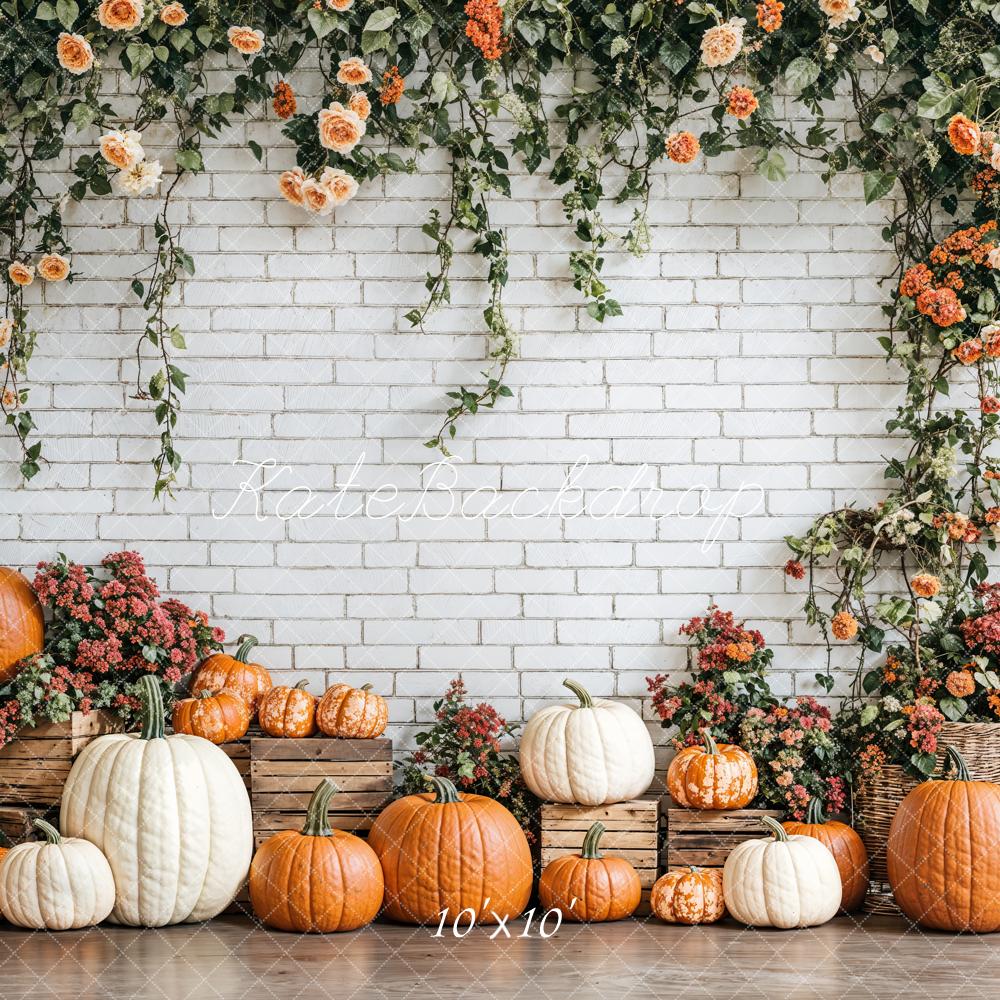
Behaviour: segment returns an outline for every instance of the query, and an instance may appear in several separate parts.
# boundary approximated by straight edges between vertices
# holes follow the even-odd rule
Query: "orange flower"
[[[60,282],[66,279],[70,272],[70,265],[68,259],[57,253],[50,253],[43,256],[38,264],[38,273],[44,280],[52,282]]]
[[[782,12],[785,5],[779,0],[764,0],[758,2],[756,9],[758,26],[766,33],[771,33],[779,29],[782,23]]]
[[[14,261],[8,266],[8,274],[11,281],[16,285],[22,287],[28,286],[33,282],[35,271],[34,266],[24,262]]]
[[[139,132],[134,130],[121,131],[114,130],[100,137],[99,144],[101,156],[113,166],[121,170],[127,170],[146,157],[141,145],[141,136]]]
[[[994,506],[987,509],[984,516],[984,522],[988,525],[1000,524],[1000,506]]]
[[[359,58],[353,56],[340,61],[336,79],[343,84],[353,86],[360,86],[370,83],[372,79],[371,69]]]
[[[309,177],[302,185],[303,204],[309,211],[322,216],[329,214],[334,206],[333,196],[329,188],[318,180]]]
[[[273,97],[273,108],[277,117],[283,120],[289,119],[296,113],[297,103],[293,88],[286,81],[280,81],[274,86]]]
[[[912,578],[910,582],[912,589],[917,596],[923,598],[931,598],[937,595],[940,590],[940,581],[936,576],[926,573],[919,573]]]
[[[87,71],[93,66],[94,58],[92,48],[86,38],[80,35],[63,32],[58,36],[56,47],[57,60],[62,68],[75,75],[81,75]]]
[[[742,641],[738,643],[729,643],[726,648],[726,654],[729,658],[745,664],[752,658],[754,651],[754,647],[752,643],[748,641]]]
[[[946,327],[962,321],[966,318],[966,313],[952,288],[926,288],[917,296],[916,301],[917,310],[922,314],[928,316],[937,326]]]
[[[962,698],[972,694],[975,690],[975,681],[972,673],[966,669],[950,672],[945,682],[945,686],[951,695],[957,698]]]
[[[2,395],[2,404],[5,410],[9,411],[17,408],[19,401],[17,394],[12,388],[4,388]]]
[[[467,36],[486,59],[492,61],[500,58],[506,50],[509,41],[502,35],[503,15],[497,0],[467,0],[464,10],[468,19],[465,30]]]
[[[696,158],[700,150],[700,144],[696,136],[688,130],[669,134],[666,141],[666,152],[669,159],[677,163],[684,164],[691,162]]]
[[[980,149],[980,133],[979,126],[965,115],[960,113],[953,116],[949,121],[947,131],[949,141],[953,149],[961,155],[975,155]]]
[[[980,409],[983,414],[991,415],[1000,413],[1000,399],[994,396],[989,395],[983,397],[980,401]]]
[[[332,9],[339,12],[344,12],[352,7],[354,0],[326,0],[327,6]]]
[[[320,177],[320,183],[326,186],[332,198],[334,206],[342,205],[353,197],[357,192],[359,185],[355,178],[343,170],[327,167]]]
[[[915,298],[924,290],[931,287],[933,283],[933,274],[925,264],[919,263],[909,268],[905,273],[900,283],[899,289],[901,294],[908,297]]]
[[[184,7],[179,2],[171,2],[160,11],[160,20],[169,26],[176,27],[183,25],[188,19],[188,14]]]
[[[746,120],[757,110],[759,103],[752,90],[744,86],[734,86],[728,95],[727,112],[739,120]]]
[[[855,617],[849,611],[841,611],[834,616],[831,622],[831,630],[833,634],[838,640],[845,641],[852,639],[857,635],[858,629],[858,623]]]
[[[130,30],[139,26],[143,19],[144,9],[142,0],[102,0],[97,12],[99,22],[103,27],[113,30]]]
[[[291,203],[301,207],[304,203],[302,188],[305,178],[302,168],[296,167],[281,173],[279,180],[279,189],[284,198]]]
[[[966,366],[974,364],[982,357],[983,351],[983,346],[981,341],[977,337],[964,341],[955,347],[951,352],[951,356],[958,360],[962,365]]]
[[[405,90],[405,80],[399,73],[398,66],[393,66],[383,74],[383,82],[380,94],[380,102],[384,106],[397,104]]]
[[[227,37],[232,47],[244,55],[251,55],[260,52],[264,46],[264,35],[262,31],[248,26],[231,26],[227,32]]]
[[[359,92],[355,92],[351,97],[348,103],[348,108],[357,114],[361,121],[365,121],[369,118],[371,111],[371,105],[367,96]]]
[[[1000,689],[992,689],[987,698],[988,705],[996,716],[1000,717]]]
[[[365,134],[365,124],[354,110],[344,107],[338,102],[333,102],[329,107],[320,110],[318,120],[318,129],[321,146],[345,155],[349,154]]]

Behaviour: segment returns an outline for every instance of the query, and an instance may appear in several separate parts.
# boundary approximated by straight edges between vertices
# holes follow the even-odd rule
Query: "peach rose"
[[[245,55],[251,55],[260,52],[264,45],[264,33],[258,29],[254,29],[249,26],[233,26],[228,29],[227,34],[228,39],[233,48]]]
[[[368,98],[362,93],[356,91],[351,97],[348,103],[348,108],[356,113],[361,120],[365,121],[369,118],[371,110],[371,104]]]
[[[284,198],[291,203],[298,206],[304,206],[304,201],[302,188],[305,180],[304,172],[299,166],[282,173],[279,178],[279,189]]]
[[[144,7],[142,0],[102,0],[97,12],[99,22],[103,27],[113,30],[124,31],[133,29],[139,26],[143,19]]]
[[[302,185],[301,191],[304,205],[309,211],[322,216],[328,215],[332,210],[334,206],[333,196],[327,186],[314,178],[308,178]]]
[[[743,43],[743,29],[746,22],[744,18],[735,18],[711,27],[703,35],[701,45],[702,58],[705,65],[711,68],[731,63],[740,53]]]
[[[57,60],[62,68],[75,75],[80,75],[88,71],[93,66],[94,58],[92,49],[89,42],[81,35],[63,32],[58,36],[56,48]]]
[[[132,130],[123,131],[113,130],[100,138],[99,143],[101,155],[108,163],[121,170],[129,169],[146,157],[141,145],[141,136],[139,132]]]
[[[6,347],[10,341],[15,329],[14,322],[10,319],[5,317],[0,319],[0,348]]]
[[[38,273],[44,280],[52,282],[60,282],[66,279],[70,272],[70,264],[67,258],[57,253],[50,253],[43,256],[38,263]]]
[[[335,206],[342,205],[354,197],[358,190],[359,185],[356,179],[344,171],[336,168],[326,167],[320,178],[320,183],[326,186],[330,193]]]
[[[349,154],[365,134],[365,124],[356,112],[348,108],[344,108],[339,102],[334,102],[328,107],[319,111],[318,128],[321,145],[344,155]]]
[[[350,57],[340,61],[336,79],[342,84],[354,86],[360,86],[372,82],[372,72],[358,57]]]
[[[35,270],[33,265],[24,262],[14,261],[8,266],[8,274],[10,279],[14,284],[22,287],[30,285],[34,279]]]
[[[19,403],[19,400],[16,392],[13,389],[7,388],[3,390],[2,399],[3,407],[7,410],[16,409]]]
[[[352,7],[354,0],[326,0],[327,6],[335,11],[342,12],[346,11]]]
[[[176,27],[183,25],[188,19],[188,14],[183,5],[177,2],[172,2],[163,8],[160,14],[160,20],[169,26]]]

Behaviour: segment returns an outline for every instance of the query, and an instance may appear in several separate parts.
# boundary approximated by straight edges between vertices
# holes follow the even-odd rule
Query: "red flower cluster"
[[[983,614],[966,618],[959,626],[967,648],[979,654],[1000,655],[1000,584],[984,584],[976,589],[976,595],[983,603]]]
[[[468,19],[465,31],[467,36],[487,60],[498,60],[507,49],[508,41],[502,34],[503,14],[497,0],[468,0],[464,8]]]

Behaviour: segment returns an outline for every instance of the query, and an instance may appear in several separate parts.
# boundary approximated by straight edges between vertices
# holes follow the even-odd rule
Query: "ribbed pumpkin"
[[[254,857],[249,874],[249,893],[254,912],[266,924],[280,930],[304,933],[323,933],[354,930],[371,922],[377,914],[383,899],[384,886],[382,870],[376,854],[364,841],[349,833],[331,829],[328,816],[329,802],[338,789],[329,778],[324,778],[313,792],[302,831],[283,830],[264,841]]]
[[[258,711],[258,721],[262,730],[271,737],[299,738],[310,737],[316,733],[316,709],[318,700],[316,696],[305,690],[308,680],[301,680],[294,687],[276,686],[267,691],[261,700]]]
[[[859,834],[847,824],[827,819],[824,814],[822,801],[815,797],[809,802],[805,822],[785,821],[782,825],[788,834],[812,837],[827,846],[833,855],[840,873],[843,889],[841,909],[848,913],[857,910],[864,900],[869,885],[869,868],[867,851]]]
[[[238,693],[227,690],[216,692],[203,691],[195,697],[179,700],[173,705],[172,724],[175,732],[202,737],[216,745],[240,739],[247,733],[250,722],[250,710],[246,702]]]
[[[951,780],[927,780],[910,791],[897,810],[890,829],[887,845],[888,878],[897,904],[910,919],[929,929],[986,933],[1000,930],[1000,785],[972,779],[962,756],[950,746],[947,753],[955,772]]]
[[[217,691],[227,689],[238,693],[248,704],[252,719],[256,716],[261,698],[274,685],[267,669],[259,663],[248,662],[248,656],[258,641],[253,635],[243,635],[238,638],[238,647],[235,656],[220,652],[208,656],[197,670],[191,686],[191,695],[198,695],[204,691]]]
[[[333,737],[366,739],[379,737],[385,730],[388,723],[388,710],[385,699],[371,691],[372,685],[366,684],[356,689],[347,684],[339,683],[330,687],[322,697],[316,710],[316,721],[319,728],[325,735]]]
[[[633,866],[622,858],[602,855],[599,849],[599,842],[606,829],[602,823],[596,821],[584,836],[581,854],[556,858],[547,865],[541,875],[538,888],[540,904],[546,910],[558,909],[565,920],[576,922],[605,922],[623,919],[632,915],[638,906],[641,898],[641,885],[639,877]]]
[[[679,806],[707,810],[726,810],[742,808],[752,801],[757,792],[758,782],[757,770],[752,757],[740,747],[729,744],[717,744],[708,729],[702,732],[704,746],[691,746],[680,750],[672,760],[668,769],[667,784],[670,794]]]
[[[42,608],[29,582],[16,570],[0,567],[0,682],[8,680],[16,673],[15,666],[22,658],[40,652],[44,641],[44,617]]]
[[[481,795],[458,793],[452,781],[436,776],[428,778],[435,792],[405,796],[389,804],[375,820],[367,841],[378,857],[385,877],[385,915],[393,920],[414,924],[437,923],[446,907],[454,920],[463,909],[472,908],[480,925],[518,916],[529,902],[533,880],[531,853],[525,836],[515,817],[497,801]]]
[[[671,869],[656,881],[651,890],[650,905],[652,912],[664,922],[692,925],[712,923],[721,919],[725,913],[722,871],[717,869],[708,869],[691,866],[686,868]]]

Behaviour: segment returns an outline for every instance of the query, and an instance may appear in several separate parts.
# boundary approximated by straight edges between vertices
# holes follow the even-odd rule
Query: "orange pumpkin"
[[[376,738],[384,732],[388,723],[388,710],[385,699],[371,691],[372,684],[368,684],[356,689],[347,684],[339,683],[330,687],[322,697],[316,711],[316,721],[320,730],[327,736],[343,738]]]
[[[172,721],[174,732],[198,736],[218,745],[240,739],[247,733],[250,722],[250,710],[244,699],[234,691],[223,690],[216,692],[203,691],[194,697],[179,700],[173,705]]]
[[[864,900],[869,884],[869,868],[867,851],[859,834],[847,824],[832,820],[827,820],[824,814],[822,801],[815,797],[809,802],[805,822],[786,821],[782,824],[787,834],[809,836],[823,843],[832,853],[839,869],[843,888],[841,910],[847,913],[857,910]]]
[[[345,831],[331,829],[328,816],[329,801],[338,789],[329,778],[324,778],[313,792],[302,831],[284,830],[268,838],[253,857],[249,877],[249,893],[254,913],[267,925],[284,931],[323,933],[353,930],[371,923],[382,904],[384,888],[383,874],[377,856],[363,840]]]
[[[603,823],[595,822],[584,836],[581,854],[556,858],[547,865],[541,875],[538,888],[539,900],[545,910],[558,909],[566,920],[576,922],[602,922],[619,920],[631,916],[638,906],[641,898],[641,884],[638,874],[629,862],[619,857],[604,857],[599,849],[599,841],[605,830]]]
[[[477,794],[459,794],[451,780],[437,776],[427,777],[435,792],[405,796],[389,804],[376,818],[367,841],[378,857],[385,877],[385,915],[393,920],[414,924],[437,923],[446,907],[452,920],[471,907],[478,924],[490,924],[518,916],[528,903],[533,883],[531,852],[525,836],[515,817],[496,800]]]
[[[29,582],[16,570],[0,567],[0,683],[16,675],[16,664],[25,657],[42,651],[44,640],[44,617],[42,608]]]
[[[722,870],[690,867],[671,869],[657,880],[652,887],[650,899],[651,911],[664,922],[691,925],[712,923],[721,919],[725,913]]]
[[[253,635],[241,635],[238,640],[238,648],[234,657],[221,652],[208,656],[196,672],[191,688],[191,695],[197,695],[204,691],[215,691],[226,689],[236,692],[246,701],[250,709],[251,720],[256,716],[261,698],[274,685],[266,667],[256,663],[248,662],[248,656],[258,641]]]
[[[258,710],[258,721],[262,730],[271,737],[299,738],[310,737],[316,733],[316,708],[318,699],[311,693],[305,690],[308,680],[301,680],[294,687],[276,686],[267,691],[262,698]]]
[[[897,904],[908,918],[929,929],[986,933],[1000,931],[1000,785],[972,779],[962,756],[950,746],[947,752],[955,772],[952,779],[925,781],[909,792],[896,811],[890,830],[887,845],[888,878]]]
[[[752,801],[757,791],[758,784],[757,769],[751,756],[740,747],[728,744],[717,744],[707,728],[702,734],[705,745],[687,747],[678,752],[668,767],[667,783],[670,794],[678,806],[709,810],[725,810],[742,808]]]

